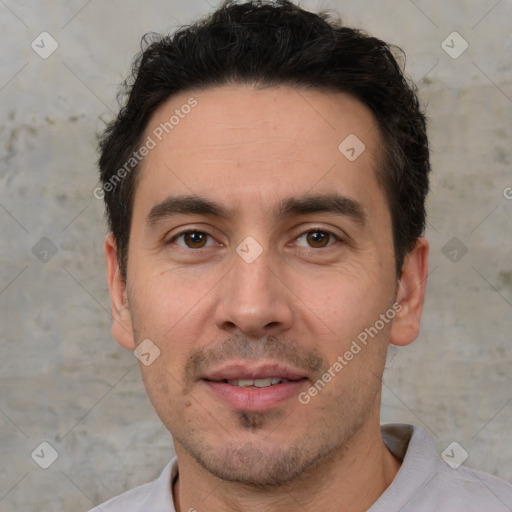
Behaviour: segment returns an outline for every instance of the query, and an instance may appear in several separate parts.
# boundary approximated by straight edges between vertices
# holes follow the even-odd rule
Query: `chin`
[[[307,452],[303,443],[298,443],[297,447],[272,446],[261,441],[261,437],[254,441],[248,441],[237,445],[233,443],[222,448],[205,451],[204,448],[199,452],[195,450],[187,450],[202,468],[221,480],[238,484],[255,489],[272,489],[305,477],[307,473],[323,460],[331,452],[330,448],[319,451],[318,446],[314,452]]]

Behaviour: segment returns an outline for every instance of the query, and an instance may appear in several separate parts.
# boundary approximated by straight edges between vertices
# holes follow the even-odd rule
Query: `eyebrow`
[[[295,215],[321,213],[329,213],[347,217],[362,225],[366,224],[367,216],[362,205],[354,199],[333,193],[309,195],[298,197],[287,198],[281,201],[274,210],[274,216],[278,219],[284,219]],[[179,215],[202,215],[226,220],[235,215],[236,211],[231,212],[222,205],[212,200],[195,195],[180,195],[168,197],[160,203],[152,207],[146,219],[146,226],[152,227],[161,221],[170,219]]]

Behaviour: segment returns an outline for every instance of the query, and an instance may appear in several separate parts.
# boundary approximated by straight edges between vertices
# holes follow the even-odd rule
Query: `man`
[[[207,19],[153,42],[138,59],[126,104],[101,139],[100,171],[110,227],[105,246],[115,340],[138,355],[144,384],[157,413],[174,438],[176,456],[157,479],[98,506],[95,511],[363,511],[512,511],[512,486],[492,476],[462,467],[454,470],[438,458],[425,430],[409,425],[380,425],[381,382],[389,344],[404,346],[418,336],[427,276],[428,244],[423,236],[430,164],[425,122],[413,89],[406,82],[388,44],[283,1],[239,3],[226,2]]]

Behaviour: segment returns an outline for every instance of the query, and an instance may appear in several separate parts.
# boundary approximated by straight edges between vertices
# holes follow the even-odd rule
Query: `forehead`
[[[268,206],[268,212],[280,198],[303,195],[307,193],[336,191],[349,197],[380,195],[379,200],[383,200],[383,192],[378,185],[375,172],[379,159],[380,138],[376,120],[368,108],[350,95],[287,86],[259,89],[241,85],[228,85],[204,90],[192,90],[173,96],[160,106],[147,124],[144,141],[152,140],[152,148],[143,159],[137,182],[134,213],[142,203],[148,208],[171,194],[193,194],[214,198],[240,213],[245,209]]]

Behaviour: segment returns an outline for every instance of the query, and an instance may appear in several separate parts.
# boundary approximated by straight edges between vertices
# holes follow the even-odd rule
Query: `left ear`
[[[428,271],[428,261],[429,245],[426,238],[422,237],[417,240],[413,250],[406,255],[402,269],[397,295],[396,302],[402,307],[396,309],[397,313],[393,321],[390,337],[390,343],[399,346],[404,346],[413,342],[419,334],[421,317],[423,309]]]

